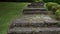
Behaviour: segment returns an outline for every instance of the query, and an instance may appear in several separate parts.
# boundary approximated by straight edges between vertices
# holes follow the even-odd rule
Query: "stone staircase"
[[[28,4],[28,7],[25,9],[23,11],[24,16],[21,17],[16,19],[12,24],[9,31],[8,30],[8,34],[60,34],[60,29],[57,24],[58,24],[59,21],[55,20],[50,17],[51,16],[46,13],[48,12],[45,8],[41,7],[42,6],[42,5],[38,5],[38,3],[37,5],[40,6],[40,7],[39,7],[36,6],[36,3],[29,6]],[[33,7],[34,5],[35,7]],[[32,5],[33,5],[33,6],[32,7]]]

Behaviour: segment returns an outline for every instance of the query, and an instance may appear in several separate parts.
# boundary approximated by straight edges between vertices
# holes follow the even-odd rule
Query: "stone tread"
[[[50,16],[46,15],[42,15],[38,14],[40,15],[36,14],[38,15],[34,14],[36,15],[25,15],[20,18],[17,19],[12,23],[11,28],[14,27],[49,27],[47,26],[52,27],[54,26],[55,27],[59,26],[56,24],[60,21],[53,20]]]
[[[45,11],[26,11],[22,12],[26,15],[29,14],[47,14],[47,12]]]
[[[45,28],[46,27],[41,28],[37,27],[39,28],[33,28],[29,27],[31,28],[25,27],[16,27],[11,29],[10,28],[9,32],[38,32],[42,31],[40,32],[49,31],[59,31],[60,33],[60,28],[58,27],[57,27]]]
[[[54,20],[49,16],[47,15],[25,15],[20,18],[16,19],[14,23],[58,23],[60,21]]]
[[[34,5],[34,6],[29,5],[29,6],[26,7],[33,8],[45,8],[42,6],[38,6]]]
[[[33,11],[31,10],[35,11],[33,10],[40,11],[38,10],[43,11],[47,11],[46,8],[27,8],[22,11],[28,11],[26,10]]]
[[[45,9],[48,10],[46,8],[24,8],[27,9]]]

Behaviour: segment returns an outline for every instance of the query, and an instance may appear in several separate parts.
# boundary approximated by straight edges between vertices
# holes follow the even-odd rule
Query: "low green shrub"
[[[36,0],[33,2],[43,2],[43,0]]]
[[[60,5],[57,5],[57,9],[60,9]]]
[[[55,14],[57,19],[59,19],[60,21],[60,9],[59,9],[57,10],[56,10]]]
[[[46,4],[48,3],[44,3],[44,7],[46,8]]]
[[[58,21],[57,26],[60,27],[60,22],[59,23]]]
[[[57,2],[57,0],[42,0],[45,2]]]
[[[58,9],[60,9],[60,5],[56,3],[52,2],[49,2],[45,4],[45,6],[48,10],[53,12],[54,15],[56,11]]]
[[[59,20],[60,20],[60,5],[56,3],[52,2],[47,2],[49,3],[45,3],[44,7],[45,7],[49,10],[53,12],[54,15],[55,13],[55,18]]]
[[[46,8],[49,10],[51,10],[57,6],[58,4],[53,2],[49,2],[46,4]]]
[[[58,9],[58,5],[56,6],[52,6],[51,9],[52,13],[53,12],[54,15],[57,9]]]
[[[60,0],[42,0],[47,3],[48,2],[55,2],[59,4],[60,4]]]

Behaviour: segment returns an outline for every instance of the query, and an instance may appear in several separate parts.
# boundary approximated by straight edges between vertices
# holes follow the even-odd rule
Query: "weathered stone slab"
[[[20,33],[18,34],[22,33],[26,34],[31,33],[39,33],[37,34],[42,33],[40,34],[46,33],[44,34],[49,33],[53,34],[55,31],[55,33],[60,32],[60,28],[34,28],[28,27],[30,28],[26,27],[16,27],[12,29],[10,29],[9,33],[15,32],[16,33]]]
[[[26,15],[20,18],[16,19],[12,26],[43,26],[44,24],[45,23],[41,20],[40,15]]]
[[[44,2],[34,2],[30,5],[32,5],[35,6],[33,5],[39,6],[43,6],[44,4]]]
[[[27,8],[22,11],[47,11],[46,8]]]
[[[49,27],[47,26],[53,27],[51,26],[56,27],[57,27],[57,25],[58,21],[53,20],[50,16],[46,15],[26,15],[22,17],[15,20],[11,27],[31,27],[29,26],[36,27]]]

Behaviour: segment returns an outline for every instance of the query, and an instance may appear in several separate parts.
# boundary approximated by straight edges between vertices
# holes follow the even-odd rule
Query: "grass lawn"
[[[23,14],[21,13],[23,8],[25,8],[28,4],[27,3],[23,3],[11,2],[0,2],[0,34],[6,34],[7,30],[8,32],[9,26],[12,22],[17,16],[21,16]]]

